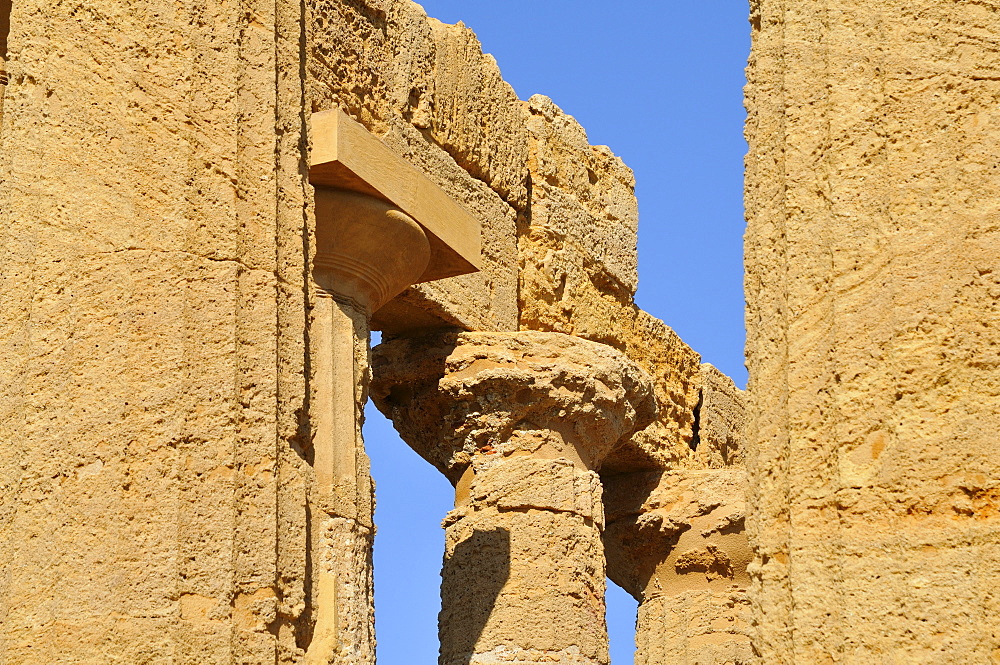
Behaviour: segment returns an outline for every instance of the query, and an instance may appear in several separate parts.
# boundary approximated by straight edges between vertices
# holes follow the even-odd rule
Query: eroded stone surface
[[[681,465],[695,465],[690,448],[694,435],[695,416],[702,380],[699,368],[700,357],[668,327],[633,304],[636,282],[636,237],[638,214],[633,173],[605,146],[591,146],[581,125],[545,97],[538,94],[525,103],[529,141],[530,213],[518,227],[520,329],[561,332],[607,344],[622,351],[654,377],[659,411],[658,419],[619,450],[609,464],[625,470],[664,468]]]
[[[493,58],[484,53],[473,32],[461,24],[448,26],[428,17],[419,5],[408,0],[321,0],[309,4],[309,83],[313,111],[340,107],[416,166],[483,222],[484,269],[479,273],[414,287],[393,304],[396,314],[383,317],[404,321],[407,328],[455,326],[468,329],[515,330],[517,323],[516,217],[527,209],[527,138],[523,108],[512,88],[503,79]]]
[[[372,398],[377,406],[391,418],[406,442],[455,483],[470,464],[488,466],[491,460],[518,452],[570,456],[587,469],[599,469],[603,459],[622,439],[653,418],[656,408],[647,374],[613,348],[562,334],[524,332],[516,333],[448,333],[392,340],[377,347],[373,360]]]
[[[637,256],[638,205],[634,194],[635,180],[632,171],[606,146],[591,146],[585,131],[573,117],[565,113],[544,95],[535,95],[525,103],[529,141],[528,166],[531,178],[532,226],[543,227],[549,238],[588,259],[589,267],[603,271],[623,293],[633,295],[638,285]],[[547,219],[538,224],[537,216]]]
[[[14,2],[0,153],[0,404],[0,627],[4,661],[22,663],[106,663],[111,656],[128,663],[271,663],[295,658],[304,633],[305,517],[302,407],[306,401],[305,331],[307,296],[303,242],[308,196],[302,174],[302,81],[276,72],[298,71],[296,9],[284,3],[256,6],[252,21],[227,3],[119,2],[95,0],[67,5],[30,1]]]
[[[721,468],[733,466],[743,466],[745,459],[746,396],[744,391],[739,389],[732,380],[710,364],[701,364],[701,394],[697,412],[698,428],[696,455],[700,468]]]
[[[478,218],[482,225],[482,247],[483,267],[480,272],[413,286],[393,301],[376,318],[376,325],[390,333],[447,327],[471,330],[514,331],[517,327],[517,259],[516,222],[520,210],[505,201],[485,183],[469,175],[443,150],[431,148],[419,130],[406,123],[394,127],[381,137],[384,142],[434,180],[436,184]],[[405,325],[380,323],[380,319],[403,321]]]

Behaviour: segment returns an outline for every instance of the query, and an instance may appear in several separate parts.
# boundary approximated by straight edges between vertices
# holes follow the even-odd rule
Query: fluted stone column
[[[749,637],[750,619],[747,566],[752,556],[744,528],[747,475],[740,467],[699,471],[654,472],[626,474],[604,479],[608,526],[605,537],[609,577],[639,600],[635,665],[751,665],[753,656]]]
[[[317,245],[313,273],[318,289],[311,328],[315,353],[314,446],[315,485],[310,496],[314,633],[305,657],[308,664],[374,664],[374,618],[371,576],[374,498],[368,460],[361,437],[362,409],[367,396],[370,314],[423,275],[431,255],[426,234],[415,221],[390,204],[367,195],[339,190],[316,188]]]
[[[993,3],[906,0],[809,2],[758,0],[752,3],[752,50],[748,65],[745,252],[748,391],[747,467],[752,477],[748,529],[756,557],[751,565],[756,650],[767,665],[1000,663],[1000,291],[1000,231],[997,209],[999,120],[994,114],[1000,94],[1000,7]]]
[[[555,333],[448,333],[419,339],[397,339],[377,346],[373,362],[373,402],[393,420],[405,441],[456,485],[456,508],[445,518],[446,538],[440,629],[442,665],[555,663],[606,664],[608,660],[604,597],[605,568],[601,536],[603,528],[602,487],[596,471],[616,444],[650,422],[656,412],[650,381],[641,369],[611,347]]]

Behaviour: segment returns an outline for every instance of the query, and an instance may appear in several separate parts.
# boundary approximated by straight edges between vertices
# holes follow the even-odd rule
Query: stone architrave
[[[750,665],[754,659],[749,635],[750,615],[747,566],[752,556],[745,530],[746,472],[741,467],[710,470],[632,473],[603,478],[608,525],[604,535],[609,577],[639,600],[635,665],[686,665],[713,664]]]
[[[405,441],[456,485],[456,508],[445,518],[446,542],[440,623],[441,665],[465,665],[494,662],[607,664],[608,653],[604,606],[605,568],[601,534],[604,524],[601,481],[596,473],[605,457],[624,439],[653,420],[656,408],[649,376],[619,352],[607,346],[556,333],[523,332],[517,333],[449,333],[388,341],[377,347],[373,361],[373,402],[392,419]]]
[[[411,284],[476,270],[479,248],[479,223],[417,171],[340,111],[314,115],[314,141],[311,177],[315,189],[316,245],[312,273],[316,288],[311,326],[314,386],[312,400],[314,485],[309,497],[312,568],[312,614],[316,621],[305,657],[306,665],[358,665],[375,663],[371,557],[373,534],[374,491],[361,433],[364,403],[367,399],[370,328],[373,314]]]

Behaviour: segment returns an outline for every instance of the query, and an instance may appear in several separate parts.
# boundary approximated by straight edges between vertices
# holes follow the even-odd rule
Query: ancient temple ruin
[[[437,22],[410,0],[76,0],[0,2],[0,663],[374,664],[372,588],[373,490],[359,424],[369,395],[413,449],[455,486],[455,508],[445,516],[440,665],[556,663],[608,665],[605,576],[637,598],[637,665],[1000,663],[1000,171],[997,164],[1000,7],[989,3],[754,0],[749,23],[746,285],[750,383],[745,394],[659,320],[635,306],[637,207],[632,173],[607,147],[591,146],[582,127],[543,95],[520,101],[468,28]]]

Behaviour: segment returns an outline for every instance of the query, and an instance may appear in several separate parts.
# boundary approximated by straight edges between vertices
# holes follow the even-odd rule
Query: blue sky
[[[741,385],[745,385],[742,273],[742,160],[744,156],[742,90],[749,43],[748,7],[745,0],[670,0],[666,2],[599,2],[592,0],[428,0],[422,3],[429,15],[451,24],[461,21],[473,29],[522,99],[545,93],[586,128],[592,144],[607,144],[635,171],[640,210],[638,304],[674,328],[687,343]],[[453,490],[444,477],[400,442],[390,424],[370,405],[365,436],[377,485],[376,608],[380,664],[436,664],[439,573],[443,548],[442,516],[452,507]],[[636,602],[609,583],[608,602],[613,664],[631,664]]]

